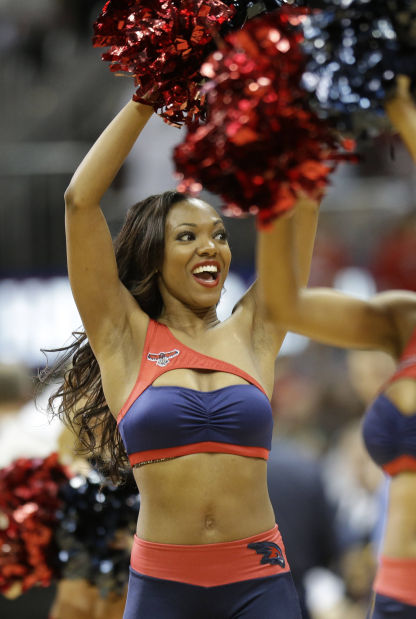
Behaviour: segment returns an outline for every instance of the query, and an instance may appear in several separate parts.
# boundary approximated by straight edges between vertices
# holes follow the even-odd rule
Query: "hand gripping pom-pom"
[[[44,459],[19,459],[0,471],[0,591],[6,594],[19,584],[23,592],[36,585],[48,586],[57,575],[57,551],[54,541],[53,534],[57,519],[57,511],[62,504],[58,494],[60,486],[68,481],[67,471],[60,465],[56,453]]]
[[[102,57],[104,61],[109,61],[111,71],[133,76],[137,87],[134,100],[150,105],[169,123],[179,126],[185,122],[189,123],[204,116],[204,99],[200,93],[201,76],[199,70],[204,59],[215,46],[214,40],[221,28],[234,14],[234,8],[218,0],[108,0],[95,24],[93,43],[95,47],[110,47]]]
[[[359,136],[368,134],[376,136],[386,127],[387,123],[384,113],[384,101],[394,89],[396,75],[401,74],[408,75],[414,85],[416,78],[416,5],[414,0],[389,0],[383,3],[376,0],[322,0],[322,11],[313,11],[303,22],[305,40],[304,49],[309,58],[303,77],[303,85],[311,94],[311,102],[321,117],[327,119],[340,130]]]
[[[258,214],[259,225],[266,225],[277,216],[293,206],[300,192],[313,199],[321,198],[328,181],[328,176],[339,160],[353,158],[342,149],[347,145],[308,107],[307,94],[299,84],[305,64],[305,58],[299,44],[302,39],[298,26],[303,17],[302,11],[292,9],[282,10],[246,24],[244,30],[228,35],[226,48],[213,54],[203,65],[202,73],[211,80],[206,86],[209,113],[206,124],[189,130],[184,142],[175,149],[174,157],[177,171],[181,180],[178,189],[191,193],[203,186],[208,190],[221,196],[226,204],[225,213],[236,216],[249,213]]]

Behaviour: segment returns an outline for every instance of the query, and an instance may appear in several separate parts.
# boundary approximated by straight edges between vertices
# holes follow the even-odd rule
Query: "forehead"
[[[168,229],[173,229],[184,224],[205,225],[213,225],[217,222],[222,222],[221,218],[212,206],[205,202],[196,198],[190,198],[174,205],[170,210],[167,217],[166,224]]]

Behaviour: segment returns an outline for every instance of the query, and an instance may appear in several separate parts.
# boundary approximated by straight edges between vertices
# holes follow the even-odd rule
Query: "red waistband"
[[[235,541],[200,545],[178,545],[164,544],[145,541],[135,536],[131,557],[131,568],[141,574],[161,579],[168,580],[206,587],[217,586],[236,582],[282,574],[290,571],[281,535],[276,524],[273,529],[253,536]]]
[[[416,559],[410,558],[393,558],[382,556],[380,562],[377,572],[374,584],[374,592],[393,598],[403,603],[416,606]]]
[[[266,448],[235,445],[233,444],[208,441],[209,442],[194,443],[182,446],[145,451],[129,454],[129,459],[131,466],[144,463],[150,463],[153,461],[158,461],[164,459],[170,459],[192,454],[203,453],[222,453],[257,458],[268,460],[269,452]]]

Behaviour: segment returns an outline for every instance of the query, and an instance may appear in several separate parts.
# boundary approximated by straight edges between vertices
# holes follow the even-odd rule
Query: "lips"
[[[199,284],[205,287],[211,288],[215,287],[219,284],[220,278],[220,271],[221,273],[220,264],[216,261],[211,260],[201,262],[194,265],[192,271],[192,275],[195,281]]]

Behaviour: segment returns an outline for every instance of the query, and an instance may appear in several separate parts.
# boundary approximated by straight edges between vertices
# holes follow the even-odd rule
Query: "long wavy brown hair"
[[[39,375],[40,383],[49,383],[59,381],[59,387],[48,400],[48,412],[53,416],[57,416],[77,434],[81,448],[80,452],[101,462],[106,473],[115,481],[123,480],[128,463],[127,455],[117,428],[116,420],[110,411],[104,396],[99,365],[94,355],[84,329],[72,333],[73,338],[70,344],[57,349],[42,351],[46,353],[59,353],[57,360],[51,367],[47,366]],[[156,319],[160,316],[163,305],[157,282],[156,271],[162,267],[164,251],[165,225],[168,212],[174,204],[187,199],[187,195],[173,191],[169,191],[158,195],[151,196],[130,208],[123,226],[114,242],[114,247],[120,280],[132,294],[141,308],[151,318]]]

